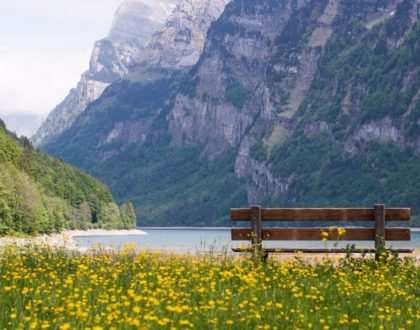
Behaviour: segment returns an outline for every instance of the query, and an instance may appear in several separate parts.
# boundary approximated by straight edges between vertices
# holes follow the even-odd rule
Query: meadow
[[[86,253],[70,252],[60,248],[27,246],[23,247],[11,246],[0,250],[0,329],[84,329],[88,330],[113,329],[336,329],[419,329],[420,319],[420,267],[409,258],[400,259],[391,254],[385,255],[377,262],[367,257],[357,258],[350,257],[334,260],[327,257],[315,262],[305,260],[299,256],[285,260],[270,259],[265,263],[254,263],[250,258],[233,256],[227,253],[221,254],[190,255],[166,254],[155,251],[137,251],[128,246],[116,252],[98,248]]]

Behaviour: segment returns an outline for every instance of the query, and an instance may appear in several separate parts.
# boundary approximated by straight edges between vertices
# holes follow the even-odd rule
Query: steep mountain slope
[[[0,119],[0,235],[16,232],[32,234],[59,231],[64,228],[89,228],[93,226],[111,228],[133,228],[135,224],[135,216],[130,208],[130,203],[124,204],[121,210],[115,204],[109,191],[104,185],[81,171],[59,160],[48,156],[35,150],[26,138],[18,139],[6,130],[4,124]]]
[[[31,139],[35,145],[40,145],[45,143],[70,127],[79,114],[84,111],[87,105],[98,98],[107,86],[118,80],[129,72],[134,63],[134,59],[143,49],[152,34],[164,27],[166,20],[177,4],[179,0],[164,0],[160,1],[146,0],[124,0],[116,12],[108,37],[96,42],[93,49],[88,70],[82,76],[76,88],[72,89],[69,94],[49,115],[47,119]]]
[[[286,206],[360,206],[383,202],[391,205],[412,207],[414,215],[420,213],[420,147],[419,2],[412,0],[364,0],[346,1],[332,0],[270,1],[233,0],[209,30],[203,52],[198,62],[188,74],[175,73],[150,84],[125,81],[114,84],[76,120],[72,127],[46,148],[50,152],[81,166],[104,180],[119,199],[130,197],[135,203],[141,224],[221,224],[226,220],[229,207],[259,202],[269,205]]]

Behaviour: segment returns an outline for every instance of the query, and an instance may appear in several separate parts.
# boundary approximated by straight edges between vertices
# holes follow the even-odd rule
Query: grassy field
[[[295,258],[287,261],[270,260],[265,264],[255,265],[250,259],[219,255],[194,256],[190,255],[170,255],[157,252],[136,252],[128,247],[116,253],[100,249],[87,253],[70,252],[54,248],[29,247],[23,248],[11,247],[0,250],[0,329],[225,329],[419,329],[420,319],[420,269],[409,259],[402,260],[389,256],[378,262],[364,258],[359,259],[345,258],[334,262],[327,259],[314,263]]]

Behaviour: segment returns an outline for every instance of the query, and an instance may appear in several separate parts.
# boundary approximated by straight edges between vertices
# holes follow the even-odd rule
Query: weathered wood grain
[[[261,208],[262,220],[269,221],[358,221],[374,221],[375,217],[375,208]],[[390,221],[409,221],[411,216],[409,208],[385,208],[385,220]],[[236,221],[249,221],[251,217],[251,208],[231,208],[231,220]]]
[[[347,241],[351,240],[356,241],[375,241],[375,229],[371,228],[345,228],[345,233],[339,235],[337,229],[330,230],[327,228],[262,228],[262,240],[306,240],[310,241],[314,240],[318,241],[323,239],[324,237],[330,241],[335,241],[340,240]],[[410,228],[385,228],[385,241],[405,241],[410,240]],[[232,240],[250,240],[252,233],[251,228],[234,228],[231,230]],[[323,232],[327,232],[328,236],[326,237],[322,235]]]
[[[263,248],[263,251],[267,253],[300,253],[298,252],[307,253],[346,253],[348,249],[342,248]],[[375,253],[377,249],[369,248],[356,248],[351,250],[352,252],[357,253]],[[233,252],[253,252],[252,247],[237,247],[232,249]],[[399,253],[412,253],[414,249],[404,248],[392,249]]]
[[[375,212],[374,210],[375,218],[375,248],[378,249],[383,248],[385,245],[385,219],[386,215],[385,206],[382,204],[377,204],[379,205],[375,205]]]

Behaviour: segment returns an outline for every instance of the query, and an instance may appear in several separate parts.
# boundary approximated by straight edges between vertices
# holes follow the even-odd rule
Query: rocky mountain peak
[[[147,43],[144,52],[139,53],[139,56],[136,61],[142,69],[149,67],[160,68],[177,69],[194,66],[202,52],[207,34],[207,32],[212,22],[219,18],[229,0],[181,0],[166,22],[165,27],[153,35]]]
[[[81,79],[76,88],[72,89],[67,97],[52,111],[36,133],[31,139],[35,145],[40,145],[68,129],[74,121],[85,109],[87,105],[98,98],[111,83],[118,80],[128,73],[135,57],[143,50],[147,40],[154,33],[163,27],[171,11],[176,7],[178,0],[162,0],[158,1],[148,0],[124,0],[116,12],[113,21],[108,37],[95,42],[90,61],[88,70],[82,74]]]
[[[169,15],[172,13],[179,1],[180,0],[161,0],[157,1],[153,0],[124,0],[115,13],[111,27],[108,35],[108,39],[117,44],[122,44],[127,42],[131,43],[133,42],[143,46],[150,36],[165,24]]]

